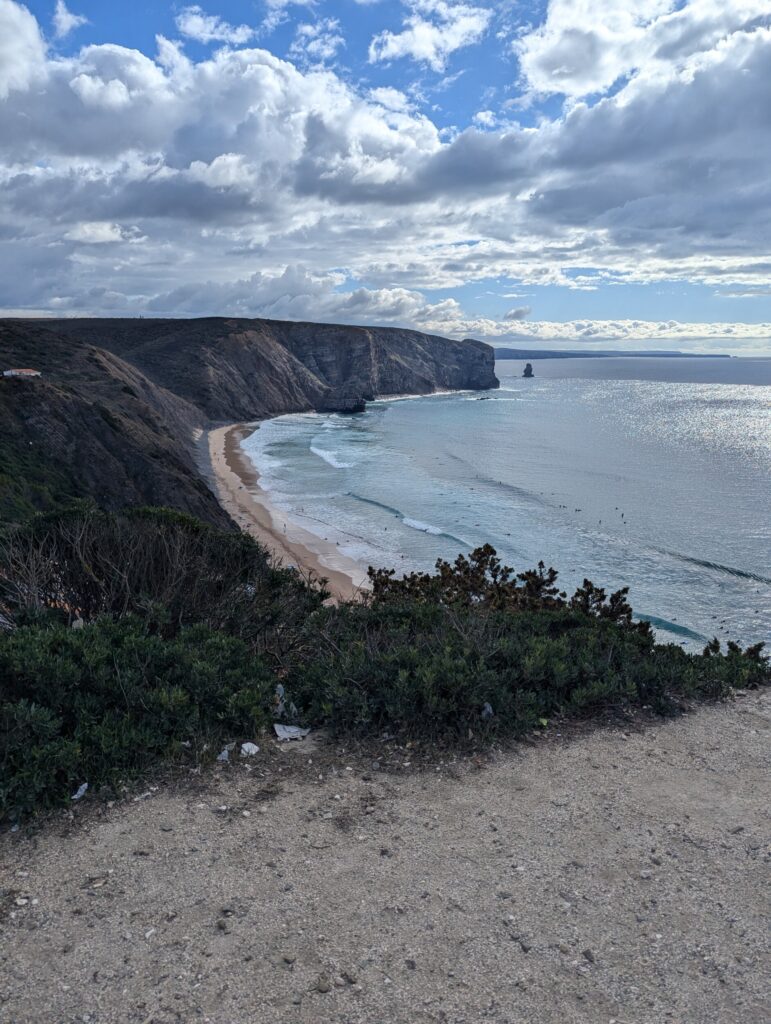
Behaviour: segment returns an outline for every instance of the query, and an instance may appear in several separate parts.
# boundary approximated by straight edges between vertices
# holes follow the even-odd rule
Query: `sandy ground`
[[[79,805],[73,818],[56,817],[35,832],[0,837],[0,1020],[5,1024],[162,1024],[199,1021],[220,1024],[475,1024],[488,1021],[500,1024],[760,1024],[771,1019],[768,982],[769,697],[748,694],[731,704],[630,731],[599,729],[568,738],[551,735],[483,763],[475,760],[416,768],[407,750],[355,756],[318,741],[281,749],[265,736],[255,760],[213,769],[192,782],[152,789],[138,799],[110,807]]]
[[[215,429],[202,434],[199,444],[204,444],[202,466],[221,504],[237,523],[270,550],[277,559],[286,565],[294,565],[318,577],[327,578],[330,591],[335,598],[351,599],[366,581],[366,575],[358,564],[341,553],[335,545],[287,520],[280,510],[271,505],[268,494],[259,487],[259,476],[253,465],[241,450],[240,442],[257,428],[257,424],[235,424]]]

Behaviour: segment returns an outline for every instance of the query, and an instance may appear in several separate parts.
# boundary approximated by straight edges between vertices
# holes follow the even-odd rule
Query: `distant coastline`
[[[569,350],[521,349],[499,346],[493,346],[495,353],[496,360],[509,359],[515,360],[597,358],[624,357],[632,357],[645,358],[649,357],[662,358],[725,359],[736,358],[729,354],[723,353],[689,353],[680,351],[626,350],[599,350],[593,349]]]

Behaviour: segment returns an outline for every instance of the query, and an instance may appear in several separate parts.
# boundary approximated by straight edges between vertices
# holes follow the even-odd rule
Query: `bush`
[[[450,563],[439,561],[436,573],[395,578],[393,571],[371,570],[372,593],[362,601],[326,608],[324,589],[270,563],[264,550],[246,535],[215,530],[170,510],[141,509],[113,515],[83,506],[62,514],[41,516],[8,531],[0,545],[0,608],[15,628],[0,635],[0,816],[17,817],[40,807],[66,803],[80,784],[116,787],[157,763],[173,761],[208,743],[211,753],[267,724],[279,675],[300,720],[317,727],[327,723],[338,737],[393,736],[426,744],[472,746],[523,733],[555,715],[582,716],[643,706],[664,714],[687,700],[720,699],[734,687],[758,686],[770,679],[761,644],[743,651],[733,643],[724,654],[716,640],[699,656],[672,645],[656,645],[649,625],[635,622],[625,589],[609,596],[588,581],[570,598],[558,588],[556,571],[544,567],[518,574],[501,563],[489,545]],[[69,628],[76,610],[88,624],[80,629]]]
[[[196,748],[207,742],[213,752],[224,739],[251,738],[267,722],[274,686],[272,673],[240,640],[201,626],[187,628],[171,639],[148,634],[143,623],[134,617],[115,622],[104,618],[82,629],[25,627],[0,635],[0,815],[17,817],[36,808],[64,803],[83,781],[93,788],[105,785],[115,786],[138,775],[155,762],[177,759],[187,752],[186,743]]]
[[[342,605],[314,617],[313,632],[320,641],[315,658],[295,666],[286,684],[292,699],[312,723],[326,722],[340,737],[366,737],[387,733],[408,740],[440,744],[472,744],[519,735],[557,714],[574,717],[644,706],[660,713],[673,712],[685,699],[717,699],[728,695],[732,686],[759,685],[768,680],[768,665],[759,647],[743,652],[735,648],[724,655],[717,650],[694,656],[675,645],[656,645],[650,633],[571,606],[513,612],[462,604],[444,604],[412,599],[397,601],[392,593],[385,602],[376,598],[366,605]]]
[[[136,613],[169,636],[187,624],[203,623],[246,640],[260,650],[268,650],[279,660],[293,643],[309,613],[319,607],[328,594],[322,587],[304,580],[297,572],[275,566],[264,549],[249,534],[215,529],[185,514],[166,509],[140,508],[113,514],[82,502],[68,511],[36,516],[0,537],[0,609],[17,623],[38,619],[44,611],[69,622],[76,614],[88,622],[104,614],[116,618]]]

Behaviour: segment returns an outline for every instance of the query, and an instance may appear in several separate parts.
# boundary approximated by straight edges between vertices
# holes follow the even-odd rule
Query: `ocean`
[[[610,591],[628,585],[635,614],[652,622],[660,639],[698,649],[712,636],[746,644],[771,639],[771,359],[624,358],[536,360],[533,379],[522,379],[523,362],[498,361],[499,391],[380,400],[358,415],[290,414],[264,423],[242,443],[273,503],[288,519],[327,539],[360,565],[388,566],[403,571],[431,569],[438,558],[451,559],[489,541],[505,562],[522,572],[542,561],[558,570],[561,586],[570,592],[587,578]]]

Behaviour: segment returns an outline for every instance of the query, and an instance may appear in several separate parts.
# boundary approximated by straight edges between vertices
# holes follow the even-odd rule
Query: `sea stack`
[[[523,374],[523,378],[533,378],[534,376],[532,365],[529,361],[525,367]]]

